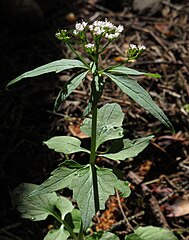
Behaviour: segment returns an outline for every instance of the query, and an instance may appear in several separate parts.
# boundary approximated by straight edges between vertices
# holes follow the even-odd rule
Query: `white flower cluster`
[[[146,50],[146,47],[143,45],[138,45],[138,46],[134,44],[130,44],[130,47],[129,48],[133,50],[140,50],[138,51]]]
[[[84,46],[88,49],[92,49],[96,46],[94,44],[90,43],[89,43]]]
[[[89,25],[89,28],[91,32],[93,32],[94,35],[98,35],[105,34],[104,36],[108,39],[112,40],[113,39],[118,37],[119,35],[123,30],[123,26],[121,25],[120,25],[117,27],[106,19],[104,20],[106,21],[95,21],[93,24]]]
[[[81,23],[76,23],[75,28],[74,32],[73,30],[74,35],[77,35],[84,30],[88,23],[84,22],[83,20]]]

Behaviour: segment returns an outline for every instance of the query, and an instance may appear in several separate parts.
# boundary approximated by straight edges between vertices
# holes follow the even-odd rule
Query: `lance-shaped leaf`
[[[63,101],[71,94],[74,89],[76,89],[85,77],[87,75],[88,71],[84,71],[86,72],[83,72],[79,74],[75,75],[64,85],[62,90],[59,93],[57,98],[56,99],[54,107],[55,110],[59,110],[58,109]]]
[[[51,193],[38,196],[29,196],[29,195],[37,186],[38,185],[25,183],[20,185],[14,190],[13,195],[13,200],[18,210],[21,214],[23,218],[27,218],[31,220],[36,221],[44,220],[46,219],[48,215],[53,215],[54,213],[55,205],[58,199],[58,197],[55,193]]]
[[[115,141],[110,148],[107,154],[101,154],[98,156],[102,156],[113,160],[124,160],[127,158],[134,157],[136,156],[142,151],[146,148],[150,141],[154,136],[150,136],[137,139],[131,140],[127,139],[123,139]]]
[[[58,229],[54,229],[50,230],[46,236],[45,236],[44,240],[64,240],[68,239],[68,238],[70,235],[68,231],[64,228],[64,225],[60,225],[62,226]]]
[[[157,105],[152,99],[148,92],[138,84],[136,80],[129,77],[125,75],[121,76],[119,76],[107,73],[103,73],[106,75],[114,82],[115,82],[120,89],[125,93],[127,94],[140,105],[147,110],[164,124],[173,130],[173,127],[169,120],[164,113]]]
[[[90,153],[90,151],[86,149],[81,147],[81,141],[78,139],[74,137],[68,136],[58,136],[54,137],[43,143],[47,145],[49,149],[53,149],[54,151],[59,152],[66,154],[71,154],[77,152],[83,152]]]
[[[74,176],[70,185],[70,187],[73,191],[73,197],[77,202],[82,215],[83,225],[84,229],[86,229],[89,225],[92,219],[92,218],[96,213],[95,214],[94,195],[93,188],[92,171],[90,166],[88,166],[78,170],[78,174]],[[105,207],[105,203],[109,196],[114,194],[115,193],[115,189],[119,180],[117,178],[113,173],[111,169],[100,168],[96,168],[98,188],[99,200],[100,209],[104,209]]]
[[[135,230],[134,233],[130,234],[124,238],[126,239],[124,240],[178,240],[178,238],[169,230],[158,227],[148,226],[146,227],[140,227]]]
[[[11,81],[7,84],[7,87],[19,81],[24,78],[34,77],[40,75],[52,72],[54,72],[58,73],[65,70],[75,68],[79,68],[88,69],[88,68],[85,64],[78,60],[65,59],[61,59],[61,60],[54,61],[52,62],[39,67],[32,70],[24,73]]]
[[[138,71],[131,68],[130,68],[123,66],[120,66],[116,67],[114,69],[114,67],[108,70],[108,72],[115,74],[122,74],[129,75],[133,75],[137,76],[144,75],[152,77],[159,78],[162,76],[158,74],[147,73]]]
[[[77,170],[83,166],[75,162],[76,161],[65,161],[64,163],[60,164],[58,168],[52,172],[52,176],[49,177],[45,182],[40,185],[34,190],[32,192],[30,195],[39,195],[49,193],[62,189],[66,187],[69,187],[70,184],[74,175],[77,174]]]
[[[99,145],[106,141],[113,139],[121,138],[123,135],[122,123],[123,121],[124,115],[119,105],[115,103],[111,103],[113,104],[107,104],[98,110],[97,119],[97,129],[96,146],[96,150],[99,146]],[[81,131],[85,133],[86,135],[91,136],[92,119],[88,118],[86,119],[85,119],[82,126],[81,127]]]

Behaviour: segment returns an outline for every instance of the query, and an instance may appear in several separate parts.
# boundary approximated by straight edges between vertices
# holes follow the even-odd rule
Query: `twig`
[[[116,191],[116,195],[118,203],[118,205],[120,209],[124,219],[124,221],[130,229],[130,230],[134,230],[130,223],[129,222],[125,213],[123,210],[121,203],[119,194],[117,190]]]

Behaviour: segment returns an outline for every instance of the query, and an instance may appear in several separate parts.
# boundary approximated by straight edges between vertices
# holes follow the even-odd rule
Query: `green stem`
[[[54,214],[53,215],[59,222],[65,226],[67,230],[70,234],[70,235],[74,240],[78,240],[78,239],[77,235],[73,232],[73,230],[66,221],[61,219],[59,216],[60,215]]]
[[[85,62],[85,61],[76,51],[72,46],[71,44],[67,42],[67,44],[69,47],[79,59],[81,61],[88,67],[90,66]]]
[[[91,149],[90,162],[92,174],[93,188],[94,196],[95,212],[98,212],[99,210],[99,199],[98,186],[98,182],[96,169],[95,165],[96,155],[96,137],[97,119],[97,104],[93,107],[92,114],[92,125],[91,142]]]

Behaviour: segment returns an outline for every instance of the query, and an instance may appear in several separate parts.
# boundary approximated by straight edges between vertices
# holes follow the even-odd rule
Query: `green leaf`
[[[86,72],[83,72],[79,74],[74,75],[63,87],[63,88],[59,93],[57,98],[56,99],[54,107],[55,110],[59,110],[58,109],[63,101],[71,94],[74,89],[76,89],[85,77],[87,75],[88,71],[84,71]]]
[[[70,213],[72,221],[71,225],[72,223],[73,225],[73,229],[74,233],[79,233],[81,228],[81,221],[82,223],[81,215],[80,211],[77,209],[73,209],[71,213]],[[68,222],[67,218],[69,215],[69,214],[65,217],[65,221],[69,223],[69,220]]]
[[[7,84],[7,87],[13,84],[14,84],[24,78],[34,77],[40,75],[52,72],[54,72],[58,73],[65,70],[73,68],[81,68],[88,69],[88,67],[80,61],[78,60],[65,59],[61,59],[44,65],[27,72],[26,72],[23,74],[14,79]]]
[[[121,196],[125,198],[127,198],[131,193],[131,191],[129,187],[129,183],[127,181],[123,181],[118,179],[116,184],[115,187],[117,190],[121,192]]]
[[[67,214],[71,212],[73,212],[71,211],[75,208],[74,207],[71,202],[71,200],[70,202],[67,198],[60,196],[59,196],[57,201],[56,201],[55,205],[60,211],[61,215],[61,219],[64,219],[66,215]]]
[[[119,67],[112,68],[107,71],[113,74],[115,73],[118,74],[135,75],[138,76],[140,75],[144,75],[146,73],[138,71],[131,68],[126,67],[122,66],[117,66]]]
[[[53,149],[54,151],[59,152],[66,154],[71,154],[77,152],[83,152],[90,153],[90,151],[86,149],[81,147],[81,141],[78,139],[74,137],[68,136],[55,136],[57,137],[52,137],[52,138],[45,142],[43,143],[47,145],[49,149]]]
[[[154,136],[150,136],[137,139],[131,140],[127,139],[123,139],[115,141],[110,148],[107,154],[101,154],[98,156],[102,156],[113,160],[124,160],[127,158],[134,157],[136,156],[142,151],[146,148],[150,141]]]
[[[69,187],[70,183],[71,182],[73,177],[77,172],[78,169],[82,167],[83,166],[79,164],[74,161],[70,161],[65,161],[64,163],[60,164],[58,168],[52,172],[52,176],[49,177],[45,182],[40,185],[34,190],[32,191],[31,196],[34,195],[38,195],[42,194],[49,193],[62,189],[66,187]]]
[[[20,212],[22,217],[25,218],[35,221],[45,220],[46,219],[48,215],[53,215],[54,211],[55,205],[58,199],[58,196],[54,193],[46,194],[38,196],[29,196],[29,194],[38,186],[34,184],[30,184],[24,183],[22,184],[21,184],[14,190],[13,195],[13,200],[15,203],[19,212]]]
[[[165,125],[173,130],[173,126],[172,125],[164,113],[155,103],[152,99],[148,92],[138,84],[136,80],[126,76],[127,75],[121,76],[114,75],[107,73],[105,73],[111,80],[115,82],[120,89],[125,93],[127,94],[134,100],[158,119]]]
[[[68,238],[70,235],[68,231],[64,229],[64,225],[60,225],[62,226],[58,229],[54,229],[50,230],[46,236],[45,236],[44,240],[64,240],[68,239]]]
[[[107,104],[98,110],[97,119],[97,129],[96,146],[96,150],[99,146],[99,145],[106,141],[113,139],[121,138],[123,135],[122,123],[123,121],[124,115],[119,105],[115,103],[111,103],[113,104]],[[83,123],[81,127],[81,131],[85,133],[86,135],[91,136],[92,119],[88,118],[86,118]]]
[[[86,236],[85,240],[119,240],[119,238],[114,234],[110,232],[109,232],[97,231],[99,232],[94,232],[92,235]]]
[[[127,67],[121,66],[117,66],[119,67],[112,68],[107,71],[114,74],[116,73],[117,74],[135,75],[137,76],[141,75],[145,75],[150,77],[159,78],[162,76],[158,74],[149,73],[141,72]]]
[[[81,169],[78,169],[77,173],[78,174],[73,176],[72,181],[70,185],[70,187],[73,191],[73,198],[77,201],[81,214],[83,222],[83,226],[85,230],[89,225],[91,221],[93,216],[95,215],[94,196],[93,188],[92,173],[91,167],[88,164],[88,166]],[[101,210],[105,208],[105,203],[109,196],[114,194],[115,192],[115,188],[117,185],[117,181],[119,181],[115,175],[113,173],[111,169],[100,168],[96,168],[97,174],[98,188],[99,198],[99,202],[100,208]]]
[[[102,240],[119,240],[119,238],[114,234],[110,232],[104,232],[101,238],[99,239]]]
[[[161,75],[159,74],[145,73],[145,76],[147,76],[155,78],[161,78]]]
[[[124,238],[126,239],[124,240],[178,240],[178,238],[169,230],[158,227],[148,226],[146,227],[141,227],[137,228],[134,232],[134,234],[130,234]]]

